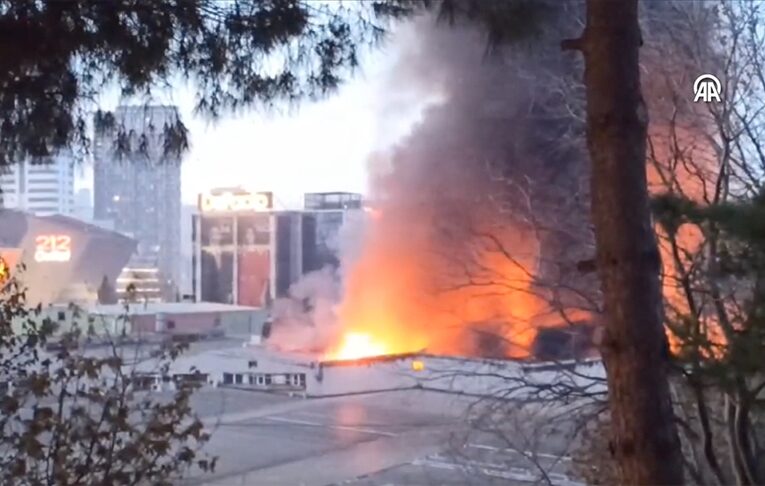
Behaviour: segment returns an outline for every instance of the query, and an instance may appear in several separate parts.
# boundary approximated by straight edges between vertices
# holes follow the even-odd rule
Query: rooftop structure
[[[29,303],[86,303],[95,302],[98,289],[105,278],[113,283],[135,248],[137,242],[116,232],[103,229],[63,215],[40,217],[16,210],[0,210],[0,248],[12,249],[21,256],[17,259],[27,267],[17,277],[28,287],[27,298]]]
[[[357,193],[343,192],[317,192],[315,193],[306,193],[304,196],[304,206],[306,210],[330,210],[353,209],[362,209],[363,196]]]

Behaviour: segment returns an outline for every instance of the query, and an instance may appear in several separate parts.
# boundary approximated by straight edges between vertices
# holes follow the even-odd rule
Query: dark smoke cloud
[[[359,328],[377,335],[390,335],[405,351],[424,343],[431,351],[476,355],[526,355],[537,327],[564,323],[559,311],[586,304],[569,287],[588,288],[574,270],[576,262],[590,255],[584,176],[586,168],[578,112],[581,108],[577,86],[578,65],[557,47],[567,28],[574,33],[577,25],[557,25],[531,43],[489,54],[482,32],[468,25],[443,25],[423,16],[398,30],[393,46],[399,57],[380,97],[391,101],[379,115],[383,120],[424,99],[431,101],[413,130],[390,150],[376,154],[370,161],[370,196],[377,215],[360,235],[360,252],[352,258],[344,258],[341,301],[334,307],[331,324],[310,316],[306,320],[334,335],[346,328]]]
[[[386,87],[400,99],[441,99],[425,111],[421,122],[396,147],[372,161],[372,196],[391,213],[396,207],[413,228],[421,224],[437,230],[429,236],[447,253],[474,251],[469,233],[479,228],[501,233],[508,231],[539,240],[537,279],[556,282],[569,273],[574,262],[587,255],[590,236],[587,218],[586,161],[583,144],[582,107],[579,79],[581,74],[576,59],[560,51],[559,42],[564,36],[577,34],[579,26],[570,19],[553,23],[545,34],[528,43],[490,53],[481,30],[468,25],[444,25],[424,16],[401,30],[400,59]]]

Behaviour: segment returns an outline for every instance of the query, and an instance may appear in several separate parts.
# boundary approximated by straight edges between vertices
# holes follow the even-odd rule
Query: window
[[[223,373],[223,384],[227,384],[229,385],[234,383],[234,375],[231,373]]]
[[[63,311],[59,311],[57,317],[59,322],[60,321],[65,321],[66,319],[66,313]]]
[[[243,384],[244,380],[242,379],[244,378],[242,374],[236,374],[235,377],[235,384],[239,384],[237,385]]]
[[[42,179],[30,178],[29,181],[30,183],[39,184],[49,184],[58,185],[59,181],[56,179]]]
[[[268,374],[264,376],[264,382],[267,386],[272,384],[272,376],[269,374]]]
[[[256,384],[259,386],[263,386],[266,384],[265,381],[265,377],[262,375],[257,375],[256,378]]]
[[[300,373],[302,374],[294,374],[290,375],[290,384],[293,386],[301,387],[305,387],[306,380],[305,378],[305,374]]]
[[[157,380],[154,376],[146,375],[142,375],[138,374],[131,379],[133,386],[136,390],[149,390],[152,386],[156,384]]]
[[[58,201],[58,199],[55,195],[51,197],[29,197],[27,201],[31,203],[36,202],[52,202],[54,203]]]
[[[258,364],[257,360],[250,360],[248,363],[248,368],[252,369],[253,368],[257,368]]]

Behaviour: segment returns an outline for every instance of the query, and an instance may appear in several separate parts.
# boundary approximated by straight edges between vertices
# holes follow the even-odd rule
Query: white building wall
[[[554,399],[555,391],[539,385],[555,384],[561,387],[584,388],[591,392],[605,391],[605,372],[600,360],[565,364],[535,364],[512,361],[468,359],[422,355],[417,355],[389,361],[370,361],[364,365],[363,361],[330,364],[326,362],[321,368],[321,373],[315,374],[308,384],[307,395],[317,397],[411,388],[418,388],[457,394],[481,396],[500,396],[506,399]]]
[[[515,361],[474,359],[434,356],[428,354],[341,362],[324,362],[272,352],[265,347],[246,347],[206,352],[190,356],[184,356],[171,366],[171,373],[186,373],[192,367],[207,375],[210,384],[224,385],[224,373],[243,376],[241,385],[247,388],[269,388],[247,383],[249,375],[272,375],[274,380],[301,375],[305,376],[305,386],[292,388],[308,397],[323,397],[416,388],[469,396],[500,396],[506,399],[549,400],[559,396],[564,389],[586,389],[589,393],[606,392],[605,371],[600,360],[559,363],[531,363]]]
[[[69,154],[64,152],[51,157],[49,163],[37,163],[33,164],[28,161],[23,161],[13,166],[0,176],[0,202],[4,208],[24,210],[39,216],[58,214],[72,215],[74,211],[74,169],[75,159]]]

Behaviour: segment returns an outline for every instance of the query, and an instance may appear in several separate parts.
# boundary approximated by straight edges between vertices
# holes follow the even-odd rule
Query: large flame
[[[649,133],[652,141],[651,159],[647,171],[650,193],[655,194],[670,192],[678,194],[703,204],[709,195],[714,193],[714,183],[716,172],[716,159],[714,149],[705,138],[701,128],[653,126]],[[700,228],[692,224],[682,224],[671,238],[661,227],[656,227],[662,261],[662,281],[665,312],[669,320],[682,321],[692,314],[687,293],[688,289],[683,284],[683,274],[694,265],[694,260],[703,248],[705,238]],[[726,340],[715,316],[706,311],[696,317],[702,321],[702,331],[711,347],[701,352],[709,357],[719,357],[725,346]],[[674,353],[680,352],[685,340],[667,327],[667,336]]]
[[[360,255],[346,277],[344,296],[338,312],[342,330],[326,353],[330,359],[354,359],[371,356],[412,352],[424,350],[441,354],[467,355],[486,354],[517,358],[528,356],[539,327],[560,325],[566,321],[589,320],[591,316],[587,312],[567,310],[567,320],[550,311],[549,304],[534,284],[540,247],[532,228],[517,227],[506,216],[504,229],[491,228],[501,246],[484,245],[475,230],[459,236],[459,244],[446,244],[434,230],[444,213],[433,207],[410,207],[402,205],[374,211]],[[676,234],[680,255],[674,255],[665,234],[658,228],[664,273],[663,288],[666,304],[678,312],[687,311],[687,302],[678,281],[677,257],[682,265],[689,265],[688,259],[700,249],[704,238],[696,227],[685,225]],[[682,191],[698,201],[705,189],[698,176],[679,166],[668,168],[649,163],[648,176],[651,193],[661,193],[669,189]],[[465,282],[448,273],[455,269],[470,274]],[[482,213],[486,221],[503,222],[499,215]],[[654,132],[655,150],[661,150],[661,137]],[[681,342],[670,333],[671,346],[676,350]],[[671,154],[653,152],[654,157],[666,160]],[[719,335],[718,329],[709,329],[708,335]]]
[[[536,333],[532,322],[544,311],[544,301],[531,289],[539,245],[532,232],[519,227],[492,229],[496,242],[481,241],[477,234],[460,235],[456,244],[443,237],[431,222],[433,214],[421,207],[415,212],[409,208],[391,206],[369,218],[360,254],[347,271],[343,299],[338,310],[341,332],[329,347],[325,357],[332,359],[353,359],[384,354],[399,354],[426,350],[437,354],[527,357]],[[469,266],[468,278],[462,273]],[[506,252],[512,250],[512,259]]]
[[[330,350],[327,357],[334,360],[351,360],[368,357],[380,356],[390,354],[389,348],[383,343],[376,341],[374,336],[361,332],[348,331],[342,337],[337,349]]]

